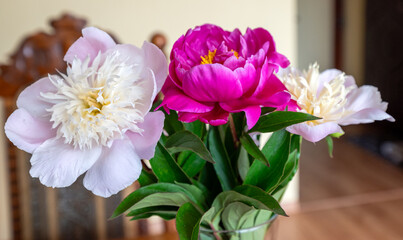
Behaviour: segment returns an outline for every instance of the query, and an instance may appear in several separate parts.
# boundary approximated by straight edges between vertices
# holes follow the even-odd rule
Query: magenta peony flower
[[[6,135],[17,147],[32,154],[31,161],[32,166],[30,173],[32,177],[38,177],[42,184],[51,187],[65,187],[71,185],[85,171],[84,186],[95,194],[106,197],[116,193],[133,183],[139,176],[142,168],[141,159],[148,159],[153,157],[156,144],[162,132],[164,117],[162,112],[149,112],[153,99],[162,86],[167,75],[167,65],[165,57],[159,48],[145,41],[141,49],[131,45],[117,45],[107,33],[95,28],[87,28],[82,31],[84,35],[71,46],[64,58],[69,64],[66,75],[53,75],[39,80],[28,87],[21,93],[17,101],[18,108],[8,119],[5,126]]]
[[[290,63],[284,56],[276,52],[275,44],[269,32],[261,28],[253,29],[248,29],[243,36],[237,28],[232,32],[225,31],[218,26],[207,24],[190,30],[176,41],[171,52],[168,78],[162,90],[165,96],[161,105],[166,109],[178,110],[179,120],[186,122],[191,122],[197,120],[214,125],[225,124],[228,120],[229,113],[243,111],[246,115],[248,128],[254,127],[259,118],[262,106],[269,107],[276,107],[283,106],[290,100],[290,95],[282,83],[273,73],[281,67],[287,67]]]
[[[312,142],[316,142],[326,137],[327,135],[337,133],[343,133],[341,126],[364,123],[370,123],[376,120],[384,120],[395,121],[393,117],[386,113],[387,103],[382,101],[379,91],[374,86],[362,86],[358,88],[353,77],[349,76],[338,70],[332,68],[319,74],[319,66],[315,64],[310,66],[308,71],[302,73],[294,68],[290,68],[280,71],[279,76],[287,87],[292,96],[293,100],[297,102],[299,111],[311,114],[322,119],[297,124],[287,127],[288,132],[300,135],[307,140]]]

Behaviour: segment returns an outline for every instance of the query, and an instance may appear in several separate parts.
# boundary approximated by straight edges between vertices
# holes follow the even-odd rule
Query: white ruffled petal
[[[126,139],[122,140],[115,140],[110,148],[104,148],[102,154],[99,159],[87,172],[84,179],[84,186],[95,194],[104,197],[108,197],[119,192],[130,185],[136,180],[138,179],[142,169],[141,161],[134,149],[130,141]]]
[[[144,130],[142,133],[136,133],[130,131],[126,132],[126,136],[130,139],[138,155],[142,159],[151,159],[154,155],[156,145],[162,133],[164,122],[164,116],[163,112],[160,111],[156,112],[150,112],[144,117],[144,122],[138,125],[140,128]]]
[[[337,123],[333,122],[327,122],[325,123],[313,126],[309,125],[306,123],[301,123],[290,126],[285,129],[291,133],[300,135],[305,139],[311,142],[315,142],[319,141],[324,138],[329,134],[342,132],[341,128]]]
[[[76,181],[77,178],[91,167],[98,159],[101,153],[101,147],[95,147],[89,150],[81,150],[63,142],[63,139],[58,139],[54,138],[46,141],[35,150],[31,158],[31,162],[32,166],[30,171],[31,177],[38,177],[42,184],[49,187],[65,187],[69,186]]]
[[[53,85],[48,77],[45,77],[35,82],[23,90],[19,96],[17,100],[17,108],[23,108],[30,113],[33,117],[36,117],[49,120],[51,114],[45,109],[49,109],[52,105],[48,102],[43,100],[41,93],[56,92],[57,88]]]
[[[4,128],[6,135],[12,143],[20,149],[25,151],[31,153],[37,148],[44,142],[48,139],[55,137],[56,133],[55,129],[52,129],[52,123],[50,122],[43,121],[37,118],[33,117],[23,108],[16,110],[11,114],[6,123]]]

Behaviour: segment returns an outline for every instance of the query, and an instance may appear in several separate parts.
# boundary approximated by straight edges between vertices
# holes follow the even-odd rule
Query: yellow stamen
[[[201,64],[212,64],[213,62],[214,57],[216,53],[216,50],[215,50],[212,52],[209,50],[208,54],[203,57],[204,56],[201,56],[202,62],[201,60]]]
[[[239,53],[234,50],[231,50],[231,53],[232,51],[234,55],[238,60],[239,58]]]

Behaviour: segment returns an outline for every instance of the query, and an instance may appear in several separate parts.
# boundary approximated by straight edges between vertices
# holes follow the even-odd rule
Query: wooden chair
[[[4,220],[9,212],[9,224],[3,223],[3,228],[11,227],[10,238],[20,239],[134,239],[139,236],[149,234],[159,234],[169,231],[174,231],[174,222],[167,223],[158,218],[129,222],[127,218],[120,218],[112,220],[107,220],[114,209],[125,196],[136,188],[136,184],[116,195],[107,199],[96,197],[82,186],[82,176],[73,185],[67,188],[56,189],[48,188],[40,184],[38,179],[34,179],[29,176],[29,155],[19,150],[10,142],[3,137],[3,148],[2,152],[7,161],[0,163],[0,192],[3,206],[9,204],[9,211],[2,212]],[[0,66],[0,96],[2,100],[3,114],[2,123],[16,109],[15,102],[20,91],[33,82],[48,74],[55,74],[56,70],[63,71],[66,67],[63,57],[70,45],[81,36],[81,30],[86,24],[85,20],[65,14],[60,18],[51,21],[52,33],[39,32],[26,37],[21,43],[16,51],[10,58],[9,64]],[[157,34],[151,39],[162,48],[165,44],[165,39],[163,35]],[[3,186],[5,181],[9,183],[8,187]]]

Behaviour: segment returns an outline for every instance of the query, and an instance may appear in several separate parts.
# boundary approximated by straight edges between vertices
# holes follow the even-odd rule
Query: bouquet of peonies
[[[166,219],[175,219],[180,239],[216,239],[199,233],[200,229],[215,231],[245,229],[261,225],[277,215],[287,215],[278,203],[298,168],[301,137],[314,143],[326,137],[331,148],[331,138],[344,134],[340,126],[384,120],[395,121],[386,113],[387,103],[383,102],[377,89],[371,86],[356,87],[354,78],[334,69],[320,73],[316,63],[303,72],[290,67],[287,58],[276,51],[274,40],[269,32],[261,28],[249,29],[243,35],[237,28],[232,33],[214,25],[207,24],[190,30],[176,41],[171,52],[169,69],[164,55],[155,45],[145,42],[141,48],[125,44],[116,44],[108,34],[96,28],[83,28],[83,36],[70,47],[64,59],[69,64],[66,73],[42,78],[24,90],[17,100],[18,109],[6,120],[5,131],[8,137],[17,147],[32,154],[30,175],[50,187],[67,187],[85,172],[84,186],[96,195],[110,197],[138,180],[141,187],[132,193],[116,208],[113,217],[125,213],[134,220],[156,215]],[[259,147],[260,133],[273,133],[267,142]],[[150,168],[141,163],[143,159],[149,159]],[[264,231],[251,236],[255,237],[263,239]],[[164,96],[161,102],[158,97],[161,90]]]

